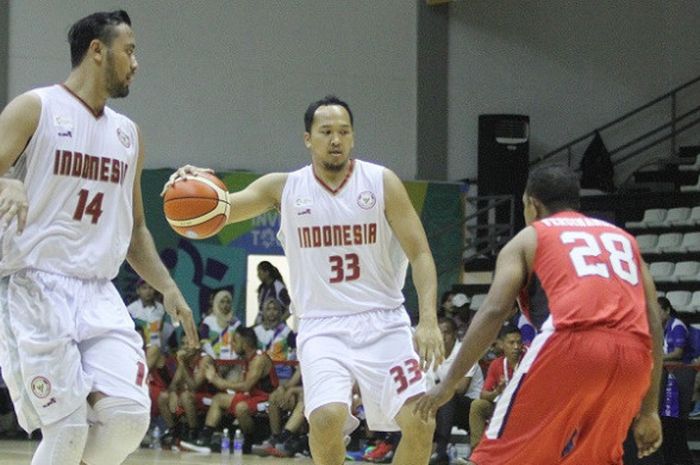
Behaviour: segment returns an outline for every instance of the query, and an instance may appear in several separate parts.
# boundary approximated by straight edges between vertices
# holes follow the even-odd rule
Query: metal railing
[[[650,101],[599,127],[531,161],[530,165],[534,165],[557,156],[567,155],[567,164],[572,167],[575,146],[594,137],[597,132],[602,135],[604,131],[619,127],[633,117],[648,109],[664,103],[670,105],[670,113],[667,121],[649,130],[643,134],[632,138],[621,143],[616,147],[609,150],[613,163],[618,164],[633,158],[670,139],[671,147],[670,157],[677,153],[677,136],[681,133],[700,124],[700,117],[689,119],[700,112],[700,102],[684,113],[678,114],[678,97],[679,93],[700,83],[700,76],[693,79]],[[653,138],[658,134],[667,131],[659,137]]]
[[[503,245],[514,236],[514,215],[515,203],[512,195],[496,195],[488,196],[464,197],[468,208],[475,210],[465,216],[463,223],[465,227],[465,244],[463,254],[463,263],[467,264],[482,257],[494,257]],[[507,221],[503,221],[505,216]]]

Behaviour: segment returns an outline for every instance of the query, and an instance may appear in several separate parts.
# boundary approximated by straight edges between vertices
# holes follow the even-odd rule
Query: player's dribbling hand
[[[23,182],[13,179],[4,179],[0,185],[0,229],[4,229],[16,216],[17,220],[17,235],[21,234],[25,227],[28,207],[28,203],[26,195],[26,190]]]
[[[439,383],[420,397],[417,400],[413,410],[414,414],[418,414],[425,423],[431,418],[434,418],[436,413],[439,408],[450,400],[454,394],[454,390],[447,387],[446,383]]]
[[[662,428],[660,419],[658,414],[655,412],[650,414],[640,414],[635,420],[633,427],[634,436],[638,451],[638,457],[642,458],[655,452],[662,445]]]
[[[163,304],[166,310],[171,317],[174,323],[182,323],[186,338],[186,346],[193,349],[199,347],[199,338],[193,317],[192,312],[181,293],[176,287],[172,287],[163,293]]]
[[[442,335],[437,324],[418,323],[414,333],[414,342],[415,348],[420,358],[420,366],[423,371],[427,371],[432,366],[435,370],[444,360],[444,343]]]
[[[200,173],[208,173],[213,174],[214,172],[212,169],[196,167],[192,165],[185,165],[174,172],[169,178],[167,182],[166,182],[160,195],[163,196],[168,188],[176,181],[187,176],[196,176]]]

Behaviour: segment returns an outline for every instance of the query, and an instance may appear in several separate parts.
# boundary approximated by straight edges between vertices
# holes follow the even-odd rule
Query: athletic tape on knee
[[[130,399],[108,397],[100,400],[93,406],[95,422],[90,425],[87,442],[83,456],[83,461],[88,465],[119,465],[138,447],[148,428],[150,421],[150,413],[149,409]]]
[[[42,439],[32,459],[32,465],[79,465],[82,457],[88,434],[87,413],[87,404],[83,404],[80,408],[69,415],[49,425],[42,427]]]

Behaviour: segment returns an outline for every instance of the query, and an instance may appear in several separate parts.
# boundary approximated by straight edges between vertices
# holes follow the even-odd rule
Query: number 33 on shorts
[[[397,365],[391,368],[390,371],[397,386],[396,392],[399,394],[405,390],[410,385],[422,379],[423,375],[419,363],[418,359],[409,359],[403,362],[403,365]]]

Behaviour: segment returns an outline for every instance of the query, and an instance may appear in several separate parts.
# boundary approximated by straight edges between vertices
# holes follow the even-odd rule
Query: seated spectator
[[[461,340],[466,332],[472,317],[468,299],[466,295],[462,293],[452,294],[452,297],[443,304],[444,314],[439,316],[451,318],[455,323],[457,327],[456,335],[457,340]]]
[[[303,434],[308,427],[304,414],[303,389],[301,382],[301,369],[297,367],[292,377],[285,381],[280,382],[279,386],[269,396],[268,414],[270,423],[271,437],[264,443],[264,453],[279,457],[293,457],[297,453],[302,453],[308,450],[308,438]],[[283,412],[290,412],[289,417],[282,428]]]
[[[188,397],[196,387],[193,374],[199,354],[197,350],[187,349],[184,340],[182,346],[175,354],[174,373],[172,357],[167,358],[163,367],[151,373],[153,381],[151,385],[152,404],[163,419],[166,429],[163,433],[163,445],[177,445],[181,439],[188,440],[195,440],[194,436],[197,429],[197,414],[193,401],[187,402]],[[179,429],[177,420],[184,412],[186,421]]]
[[[258,348],[266,352],[274,362],[281,361],[287,361],[292,353],[296,346],[296,335],[286,323],[281,319],[283,310],[279,302],[275,299],[268,299],[265,303],[263,310],[263,322],[253,327],[258,339]],[[288,365],[277,364],[275,366],[279,380],[285,380],[291,378],[294,369]]]
[[[164,324],[165,310],[163,306],[156,298],[156,292],[154,288],[142,279],[138,279],[136,286],[136,291],[138,299],[129,304],[127,308],[131,317],[134,321],[136,329],[143,338],[149,372],[153,370],[161,352],[161,348],[165,348],[165,342],[173,331],[172,324],[167,328]],[[165,330],[166,334],[162,334]]]
[[[684,376],[687,372],[682,366],[675,369],[666,369],[662,380],[662,395],[660,409],[664,440],[661,448],[665,463],[681,464],[692,463],[692,457],[687,442],[687,426],[685,421],[684,408],[681,392],[687,383],[692,385],[692,379]],[[686,349],[688,345],[688,330],[685,324],[679,320],[676,312],[666,297],[660,297],[658,301],[660,308],[662,326],[664,330],[663,350],[665,362],[683,362],[687,361]]]
[[[258,301],[259,311],[254,324],[260,324],[263,320],[264,303],[271,298],[278,301],[282,309],[281,321],[286,321],[290,314],[290,306],[291,300],[283,279],[278,269],[268,261],[263,261],[258,264],[257,273],[261,283],[258,288]]]
[[[207,366],[205,375],[208,381],[220,391],[213,398],[205,419],[205,425],[195,443],[181,442],[182,447],[200,452],[211,452],[211,439],[214,431],[220,424],[223,414],[228,413],[235,416],[246,439],[244,448],[245,452],[250,452],[250,443],[254,429],[253,415],[258,411],[258,405],[268,400],[270,394],[277,386],[277,379],[272,361],[269,356],[257,349],[257,338],[253,328],[239,327],[233,335],[233,346],[236,353],[245,363],[242,380],[234,381],[223,378],[212,365]]]
[[[227,290],[219,290],[214,294],[212,308],[212,313],[205,318],[200,325],[199,334],[204,353],[215,360],[226,360],[235,359],[236,356],[231,347],[231,334],[242,324],[235,316],[233,312],[232,301],[232,294]]]
[[[449,459],[447,451],[447,446],[450,441],[452,426],[457,426],[463,429],[469,429],[469,413],[471,404],[474,399],[478,399],[484,384],[484,379],[479,365],[475,364],[468,372],[456,388],[455,394],[452,399],[438,410],[436,416],[436,428],[435,432],[436,448],[430,460],[430,465],[449,465]],[[443,338],[445,349],[445,360],[434,372],[430,370],[426,373],[427,379],[434,378],[434,383],[439,383],[447,374],[462,344],[456,338],[457,324],[450,318],[442,317],[438,322]]]
[[[469,418],[470,440],[470,445],[473,451],[480,441],[486,426],[494,411],[495,403],[511,379],[522,358],[523,350],[521,334],[518,328],[509,324],[501,330],[500,338],[504,356],[497,358],[490,364],[480,397],[471,403]]]

